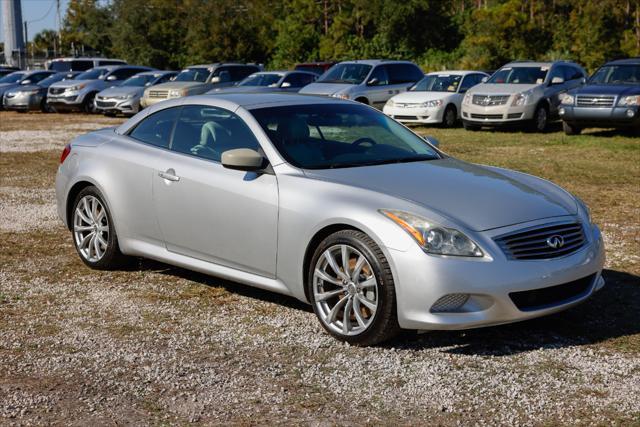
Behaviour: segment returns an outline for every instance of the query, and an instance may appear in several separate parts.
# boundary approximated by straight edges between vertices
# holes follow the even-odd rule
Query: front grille
[[[394,118],[400,120],[418,120],[418,118],[417,116],[405,115],[395,115]]]
[[[150,90],[148,96],[151,98],[167,98],[168,94],[168,91],[166,90]]]
[[[394,105],[395,107],[404,108],[417,108],[421,106],[423,104],[419,103],[409,103],[395,102]]]
[[[502,119],[504,115],[500,114],[479,114],[471,113],[471,118],[488,120],[489,119]]]
[[[104,101],[96,100],[96,103],[97,107],[102,108],[107,108],[114,107],[116,104],[116,102],[112,101]]]
[[[50,87],[49,90],[49,94],[56,95],[64,93],[64,90],[65,92],[66,88],[58,88]]]
[[[523,113],[509,113],[507,116],[508,119],[518,119],[522,117]]]
[[[476,105],[487,106],[492,106],[503,105],[507,103],[510,95],[473,95],[472,99],[472,103]]]
[[[509,293],[509,296],[518,309],[522,311],[533,311],[567,303],[587,294],[591,288],[595,274],[570,282],[559,285],[534,290],[514,292]]]
[[[609,96],[587,95],[577,95],[577,106],[586,107],[612,107],[614,104],[614,96]]]
[[[520,260],[532,260],[556,258],[570,254],[580,249],[586,242],[582,225],[579,223],[562,223],[532,228],[501,236],[494,239],[509,259]]]

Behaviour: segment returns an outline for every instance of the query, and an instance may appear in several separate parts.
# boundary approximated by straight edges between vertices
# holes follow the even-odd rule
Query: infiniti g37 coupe
[[[463,162],[440,152],[434,140],[424,139],[373,108],[352,101],[287,94],[230,94],[188,97],[153,105],[118,127],[100,130],[76,138],[64,149],[56,180],[57,204],[60,216],[70,230],[79,256],[91,268],[111,270],[132,256],[145,257],[292,296],[311,304],[322,326],[336,338],[365,346],[388,339],[401,328],[421,330],[462,329],[513,322],[557,312],[582,301],[603,286],[604,247],[599,229],[591,221],[587,207],[578,199],[552,183],[526,174]]]

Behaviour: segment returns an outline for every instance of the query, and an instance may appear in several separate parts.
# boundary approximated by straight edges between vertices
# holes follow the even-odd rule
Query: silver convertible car
[[[88,266],[98,269],[116,268],[132,256],[145,257],[291,296],[311,304],[323,327],[338,339],[367,346],[386,340],[403,328],[417,330],[464,329],[513,322],[558,312],[582,301],[603,286],[604,247],[599,228],[591,222],[588,208],[577,198],[548,181],[514,171],[462,162],[441,152],[433,141],[426,140],[369,106],[350,101],[291,94],[228,94],[186,97],[153,105],[118,127],[100,130],[78,137],[64,148],[56,180],[57,204],[60,216],[71,232],[77,252]]]

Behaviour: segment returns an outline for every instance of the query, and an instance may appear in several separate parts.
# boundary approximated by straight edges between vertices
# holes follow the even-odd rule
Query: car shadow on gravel
[[[594,344],[614,339],[618,340],[616,348],[626,347],[632,352],[640,352],[640,337],[626,338],[640,334],[640,277],[629,273],[611,270],[605,270],[603,274],[607,282],[605,287],[583,303],[566,311],[540,318],[512,324],[462,331],[435,331],[411,337],[406,335],[384,345],[386,347],[410,349],[433,348],[442,348],[444,352],[456,354],[477,355],[506,356],[539,349],[549,349]]]
[[[393,340],[383,343],[378,347],[410,350],[418,350],[426,348],[441,348],[445,352],[454,354],[504,356],[545,348],[558,348],[594,344],[613,339],[622,339],[640,334],[640,277],[629,273],[605,269],[603,274],[607,282],[605,287],[583,303],[560,313],[540,318],[512,324],[461,331],[433,331],[421,334],[408,330]],[[131,270],[145,270],[177,277],[213,287],[222,287],[230,293],[310,313],[314,312],[310,306],[294,298],[231,281],[149,260],[140,260]],[[626,342],[630,351],[640,352],[640,338],[636,337]],[[617,347],[626,345],[618,343]]]

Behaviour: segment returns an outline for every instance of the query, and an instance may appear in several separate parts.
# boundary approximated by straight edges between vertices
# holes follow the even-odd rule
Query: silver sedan
[[[145,257],[295,297],[311,304],[323,327],[335,337],[354,344],[371,345],[390,338],[401,329],[427,330],[472,328],[518,321],[557,312],[583,301],[603,286],[604,249],[600,231],[591,221],[588,209],[580,200],[550,182],[518,172],[463,162],[440,152],[434,140],[426,140],[371,107],[350,101],[284,94],[231,94],[189,97],[161,103],[141,112],[119,127],[95,131],[77,138],[64,149],[56,180],[58,213],[70,230],[79,256],[88,266],[98,269],[115,269],[134,256]]]

